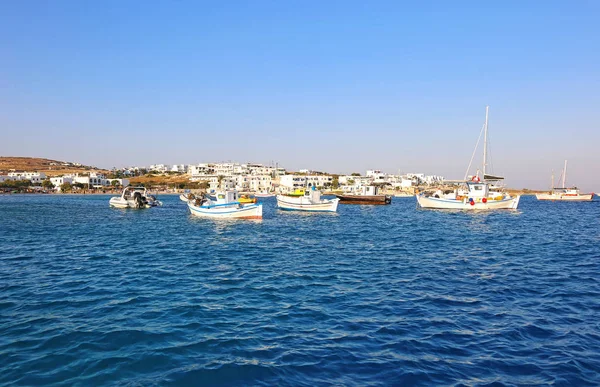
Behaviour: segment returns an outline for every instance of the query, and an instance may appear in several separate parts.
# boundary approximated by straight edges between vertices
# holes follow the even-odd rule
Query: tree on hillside
[[[339,181],[338,177],[334,177],[332,180],[331,184],[331,188],[334,189],[338,189],[339,187]]]
[[[29,187],[29,186],[31,182],[28,180],[8,180],[0,184],[0,187],[10,188],[23,189]]]
[[[361,174],[359,173],[352,173],[351,176],[361,176]]]
[[[60,187],[61,192],[67,192],[71,191],[72,187],[70,183],[66,182],[67,183],[63,183]]]
[[[46,189],[53,189],[55,188],[54,184],[49,180],[51,179],[45,179],[42,183],[42,187]]]

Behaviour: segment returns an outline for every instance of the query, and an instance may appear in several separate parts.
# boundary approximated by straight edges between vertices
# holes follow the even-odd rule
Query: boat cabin
[[[379,187],[378,186],[370,185],[365,185],[367,186],[362,186],[359,195],[366,196],[373,196],[378,195],[379,189]]]
[[[237,191],[233,190],[227,190],[229,191],[219,192],[214,196],[216,197],[215,204],[225,204],[234,202],[238,201],[238,195]]]
[[[556,187],[552,189],[553,192],[557,194],[563,194],[570,195],[577,194],[579,193],[579,189],[576,187],[567,188],[563,187],[560,187],[556,188]]]
[[[476,198],[487,198],[489,193],[488,190],[489,192],[488,184],[484,183],[476,182],[467,182],[467,184],[469,192],[469,197]]]

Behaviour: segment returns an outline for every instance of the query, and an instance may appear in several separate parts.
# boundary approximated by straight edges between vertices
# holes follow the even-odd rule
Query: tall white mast
[[[488,116],[489,106],[486,106],[485,130],[484,135],[484,140],[483,161],[483,177],[484,179],[486,174],[487,156],[487,142],[488,122]]]
[[[564,168],[563,173],[563,177],[562,188],[566,188],[565,184],[566,178],[567,164],[567,160],[565,160]]]

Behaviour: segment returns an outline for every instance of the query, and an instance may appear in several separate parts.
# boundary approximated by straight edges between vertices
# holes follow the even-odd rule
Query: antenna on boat
[[[485,123],[482,127],[482,128],[475,147],[471,158],[468,166],[465,173],[463,180],[467,180],[468,174],[472,164],[476,152],[478,148],[479,143],[481,139],[481,135],[482,135],[485,128]]]
[[[484,139],[483,160],[483,176],[485,180],[486,171],[487,159],[487,142],[488,122],[488,118],[489,106],[486,106],[486,113],[485,124]]]

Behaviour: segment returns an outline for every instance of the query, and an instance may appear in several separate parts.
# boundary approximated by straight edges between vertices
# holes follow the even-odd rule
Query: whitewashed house
[[[156,164],[154,165],[150,165],[149,170],[150,171],[155,171],[159,173],[164,173],[168,171],[169,169],[166,165],[162,164]]]
[[[172,166],[170,171],[172,172],[181,173],[187,173],[188,167],[188,166],[183,164],[179,164],[179,165],[176,164]]]
[[[197,181],[206,180],[205,177],[210,176],[214,176],[216,175],[215,171],[214,164],[202,163],[195,165],[190,165],[187,172],[190,177],[190,181]]]
[[[91,188],[101,188],[110,185],[109,181],[105,177],[102,173],[91,172],[88,176],[81,176],[78,174],[72,175],[68,175],[73,178],[73,183],[78,183],[83,184]]]
[[[71,184],[73,183],[73,178],[69,176],[62,176],[58,177],[51,177],[50,180],[53,185],[54,185],[55,189],[57,192],[61,192],[61,186],[66,183]]]
[[[41,172],[10,172],[8,176],[14,178],[10,180],[29,180],[33,183],[41,183],[44,179],[45,181],[46,177],[45,173]]]
[[[269,191],[273,188],[273,181],[270,175],[253,175],[249,177],[249,190],[254,192]]]
[[[307,187],[313,187],[326,188],[331,186],[332,185],[333,177],[328,175],[308,175],[310,176],[306,176],[306,181]]]
[[[306,176],[296,175],[285,175],[280,177],[280,186],[279,188],[281,192],[291,192],[297,189],[302,189],[306,187]]]

